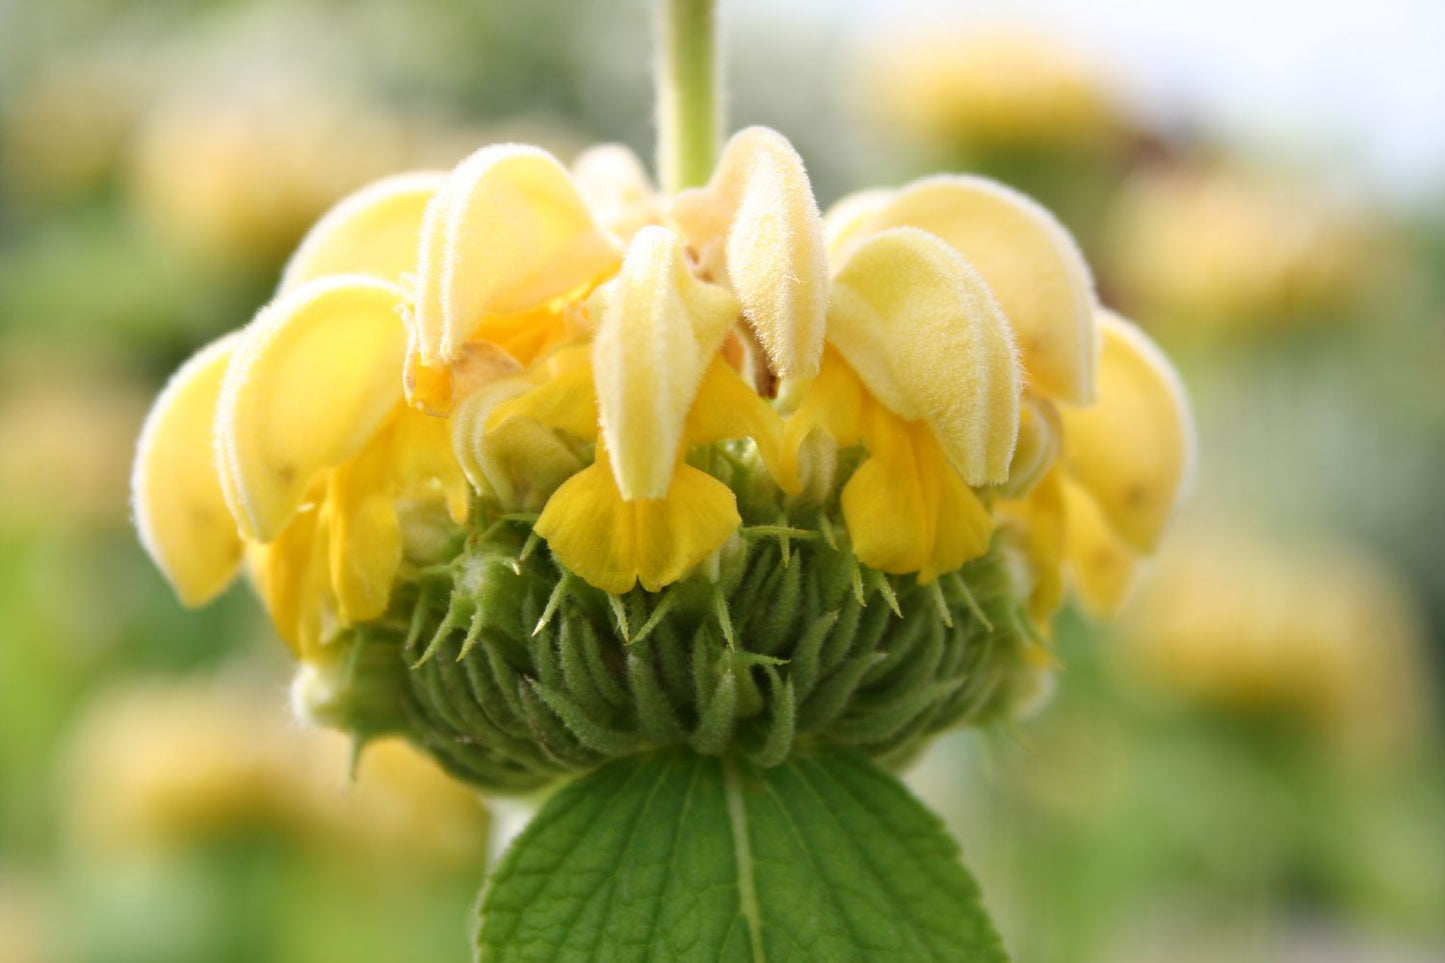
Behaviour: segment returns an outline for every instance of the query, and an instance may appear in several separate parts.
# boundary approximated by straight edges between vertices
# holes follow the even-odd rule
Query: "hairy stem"
[[[715,159],[722,123],[720,100],[720,65],[717,23],[717,0],[656,0],[657,11],[655,80],[657,104],[658,172],[664,191],[672,193],[707,182]]]

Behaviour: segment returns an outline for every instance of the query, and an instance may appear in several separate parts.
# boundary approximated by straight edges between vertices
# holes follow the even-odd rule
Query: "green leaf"
[[[483,963],[525,963],[529,961],[732,961],[758,963],[877,961],[1001,963],[1007,959],[954,844],[939,822],[898,780],[861,756],[835,750],[794,756],[784,764],[763,771],[738,760],[675,750],[617,760],[559,791],[512,846],[484,893],[478,948]]]

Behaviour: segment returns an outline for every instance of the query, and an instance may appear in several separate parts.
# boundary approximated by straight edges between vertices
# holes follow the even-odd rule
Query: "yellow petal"
[[[952,464],[970,485],[1006,480],[1018,430],[1019,383],[1017,362],[1009,327],[980,277],[954,250],[934,236],[912,228],[897,228],[872,236],[858,246],[836,277],[829,312],[829,340],[880,401],[907,421],[922,420],[933,430]]]
[[[251,543],[247,550],[248,568],[252,571],[255,584],[276,629],[296,656],[303,658],[329,639],[340,625],[336,610],[337,604],[331,587],[328,513],[322,499],[323,485],[313,493],[312,503],[297,513],[272,543],[264,545]]]
[[[889,189],[873,188],[858,191],[845,196],[834,203],[823,216],[823,227],[830,263],[841,264],[849,250],[866,235],[873,217],[891,201],[895,192]]]
[[[462,347],[463,352],[474,347],[478,340],[495,346],[524,366],[529,365],[548,350],[564,340],[569,334],[566,312],[545,306],[531,311],[490,316],[481,323],[473,334],[474,341]]]
[[[615,270],[620,258],[616,245],[595,221],[567,172],[551,155],[537,148],[515,145],[496,145],[483,148],[461,163],[426,210],[418,270],[417,347],[423,365],[435,365],[453,357],[488,316],[535,309],[550,299],[582,289]]]
[[[530,379],[515,377],[492,383],[473,393],[457,409],[452,419],[453,447],[472,486],[510,511],[538,511],[562,482],[585,466],[579,454],[560,437],[554,428],[522,413],[526,409],[514,408],[513,413],[488,428],[492,415],[500,406],[534,389]],[[595,427],[595,402],[591,422]]]
[[[853,368],[847,364],[833,347],[827,346],[825,350],[818,375],[805,385],[797,408],[786,424],[786,449],[794,451],[806,436],[815,429],[821,429],[829,434],[840,447],[847,447],[861,443],[863,438],[865,413],[873,402]]]
[[[210,600],[233,579],[242,558],[242,542],[226,505],[213,456],[213,434],[218,398],[228,362],[239,342],[239,334],[231,334],[202,349],[174,374],[152,407],[141,432],[131,481],[135,523],[143,546],[175,590],[183,604],[196,607]]]
[[[1100,311],[1099,322],[1103,337],[1097,403],[1090,408],[1061,410],[1064,462],[1072,476],[1091,493],[1110,525],[1136,552],[1151,553],[1175,507],[1191,468],[1193,449],[1191,422],[1184,390],[1167,358],[1137,327],[1107,311]]]
[[[1021,401],[1018,441],[1011,460],[1007,481],[1000,487],[1000,493],[1009,498],[1023,498],[1055,463],[1060,449],[1062,429],[1057,409],[1046,400],[1025,393]]]
[[[1087,265],[1067,231],[1047,210],[1020,193],[982,177],[939,176],[922,180],[902,190],[872,218],[869,228],[879,231],[898,226],[916,227],[936,235],[957,249],[984,279],[1011,324],[1030,386],[1054,399],[1084,405],[1093,399],[1096,352],[1093,284]]]
[[[928,559],[919,571],[918,580],[926,585],[939,575],[956,570],[966,562],[987,552],[993,528],[993,520],[986,506],[956,473],[932,435],[920,433],[914,438],[915,457],[925,505],[929,507],[933,520],[932,541]]]
[[[1065,481],[1062,486],[1067,522],[1067,547],[1074,588],[1086,612],[1098,618],[1112,618],[1126,601],[1133,583],[1137,564],[1136,554],[1112,530],[1098,506],[1086,491],[1074,483]]]
[[[566,481],[551,498],[536,524],[536,531],[545,538],[558,560],[593,586],[616,595],[627,591],[639,582],[649,591],[656,591],[677,580],[723,545],[741,523],[732,491],[716,479],[686,464],[679,464],[666,498],[625,501],[616,485],[603,448],[596,463]]]
[[[617,481],[624,498],[661,498],[669,490],[674,464],[683,441],[683,428],[704,375],[737,313],[737,302],[723,288],[694,278],[678,237],[662,227],[645,227],[633,239],[621,271],[606,296],[593,347],[593,365],[602,435],[612,456]]]
[[[702,258],[705,267],[724,270],[777,375],[807,377],[815,374],[820,360],[828,298],[828,269],[821,217],[801,158],[784,136],[761,126],[740,131],[728,141],[709,185],[679,194],[674,204],[673,216]]]
[[[283,274],[279,290],[282,294],[314,279],[337,274],[363,274],[396,283],[416,269],[422,221],[427,204],[440,187],[446,175],[438,172],[414,172],[384,178],[343,199],[313,226],[290,259]]]
[[[997,516],[1006,522],[1009,531],[1022,545],[1032,582],[1029,592],[1028,610],[1035,627],[1047,637],[1051,636],[1051,621],[1063,601],[1062,573],[1068,559],[1067,520],[1061,471],[1055,468],[1046,473],[1023,498],[998,501],[995,507]]]
[[[595,441],[598,436],[599,424],[598,409],[589,345],[576,345],[561,349],[549,357],[541,369],[542,381],[534,388],[514,397],[498,401],[487,416],[484,425],[487,432],[500,429],[507,420],[514,417],[526,418],[566,432],[583,441]]]
[[[451,427],[446,419],[432,417],[408,408],[400,408],[396,414],[385,462],[392,491],[404,495],[440,494],[452,521],[459,525],[465,523],[470,511],[471,489],[453,446]]]
[[[379,618],[386,610],[392,585],[402,557],[402,539],[396,506],[385,484],[385,467],[378,456],[360,458],[329,472],[327,502],[331,525],[329,544],[329,567],[331,583],[339,604],[340,615],[347,623]]]
[[[464,345],[452,361],[433,367],[421,365],[413,342],[410,338],[403,369],[404,393],[411,406],[431,416],[445,417],[451,413],[456,403],[480,387],[498,379],[516,374],[523,366],[508,350],[488,341],[473,341]]]
[[[864,564],[891,574],[918,573],[919,581],[926,583],[987,551],[993,523],[987,509],[951,468],[932,433],[921,423],[908,424],[876,406],[868,417],[867,441],[870,457],[856,470],[842,491],[841,504],[854,552]]]
[[[783,473],[779,476],[780,484],[791,493],[791,487],[783,482],[793,483],[811,501],[821,501],[830,495],[833,485],[837,450],[862,443],[864,427],[864,414],[874,402],[868,395],[857,375],[831,346],[826,346],[818,375],[802,386],[797,409],[786,421],[783,448]]]
[[[624,241],[629,241],[641,227],[662,222],[659,200],[642,163],[630,149],[620,144],[601,144],[586,149],[575,158],[572,165],[572,175],[579,191],[598,222]]]
[[[686,440],[690,446],[700,446],[730,439],[752,438],[766,467],[780,487],[790,494],[797,493],[798,483],[786,464],[783,455],[783,423],[773,408],[752,389],[720,356],[710,363],[686,423]]]
[[[442,496],[450,516],[459,525],[466,521],[471,493],[451,445],[451,435],[446,421],[401,406],[356,457],[328,472],[327,497],[331,581],[342,619],[347,622],[368,621],[384,614],[403,554],[404,540],[398,506],[399,499]]]
[[[399,314],[405,295],[397,286],[366,278],[341,276],[306,284],[266,307],[247,330],[228,367],[217,409],[216,451],[227,502],[244,536],[265,542],[275,538],[299,506],[315,473],[355,455],[402,399],[402,372],[407,335]]]

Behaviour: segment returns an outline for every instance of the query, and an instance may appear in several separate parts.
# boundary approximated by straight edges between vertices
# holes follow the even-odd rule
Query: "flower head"
[[[1378,278],[1381,264],[1392,257],[1389,234],[1361,213],[1307,185],[1228,166],[1195,162],[1161,169],[1145,169],[1130,177],[1109,220],[1107,252],[1122,295],[1139,311],[1168,325],[1172,335],[1239,337],[1244,334],[1340,318],[1365,302]]]
[[[1111,651],[1122,672],[1141,690],[1163,699],[1287,726],[1326,742],[1360,760],[1382,761],[1412,745],[1432,709],[1422,666],[1422,637],[1412,599],[1394,571],[1356,544],[1328,542],[1293,543],[1248,532],[1214,518],[1197,517],[1184,527],[1160,558],[1156,575],[1120,625],[1120,644]]]
[[[765,759],[811,728],[891,752],[938,726],[1005,708],[1044,659],[1031,652],[1059,600],[1064,570],[1071,566],[1084,598],[1104,609],[1119,599],[1137,556],[1152,551],[1186,476],[1190,440],[1182,395],[1168,365],[1137,329],[1098,308],[1087,267],[1061,224],[1029,199],[983,178],[942,177],[851,197],[823,218],[799,156],[779,133],[754,127],[731,138],[709,183],[668,198],[652,189],[638,161],[619,147],[589,150],[570,171],[543,151],[509,144],[483,148],[449,174],[394,177],[351,197],[319,222],[290,263],[277,297],[247,329],[202,351],[164,391],[143,434],[135,477],[137,520],[148,548],[189,603],[218,592],[245,557],[279,627],[306,661],[337,666],[325,647],[387,636],[415,665],[411,719],[455,730],[458,717],[434,706],[442,681],[419,682],[435,652],[485,661],[489,748],[451,764],[521,784],[568,755],[558,744],[579,741],[578,758],[685,738],[717,752],[755,722]],[[866,600],[877,595],[899,622],[936,628],[881,650],[909,683],[876,668],[870,644],[823,641],[857,637]],[[488,754],[561,720],[542,761]],[[984,638],[1000,663],[987,672],[967,652]],[[572,657],[596,660],[586,672],[565,669]]]

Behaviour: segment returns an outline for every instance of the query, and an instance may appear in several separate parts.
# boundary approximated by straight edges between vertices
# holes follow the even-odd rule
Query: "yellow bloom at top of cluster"
[[[1090,607],[1107,611],[1121,600],[1138,557],[1153,550],[1187,475],[1191,444],[1184,399],[1168,363],[1136,327],[1098,308],[1088,269],[1063,226],[1034,202],[990,180],[952,175],[850,197],[822,216],[798,153],[775,131],[752,127],[732,137],[707,185],[661,197],[631,153],[611,145],[587,150],[569,170],[543,150],[517,145],[486,146],[448,174],[401,174],[360,191],[323,217],[290,260],[275,300],[248,327],[201,350],[167,385],[143,430],[134,476],[135,517],[145,545],[186,603],[200,604],[227,585],[244,560],[279,629],[303,658],[343,626],[381,617],[399,573],[445,560],[476,509],[529,516],[559,564],[607,593],[662,589],[717,559],[743,527],[736,474],[715,470],[712,456],[724,457],[769,491],[779,524],[840,515],[852,550],[864,566],[928,582],[983,554],[1000,527],[1026,563],[1031,610],[1041,628],[1058,605],[1067,569]]]

